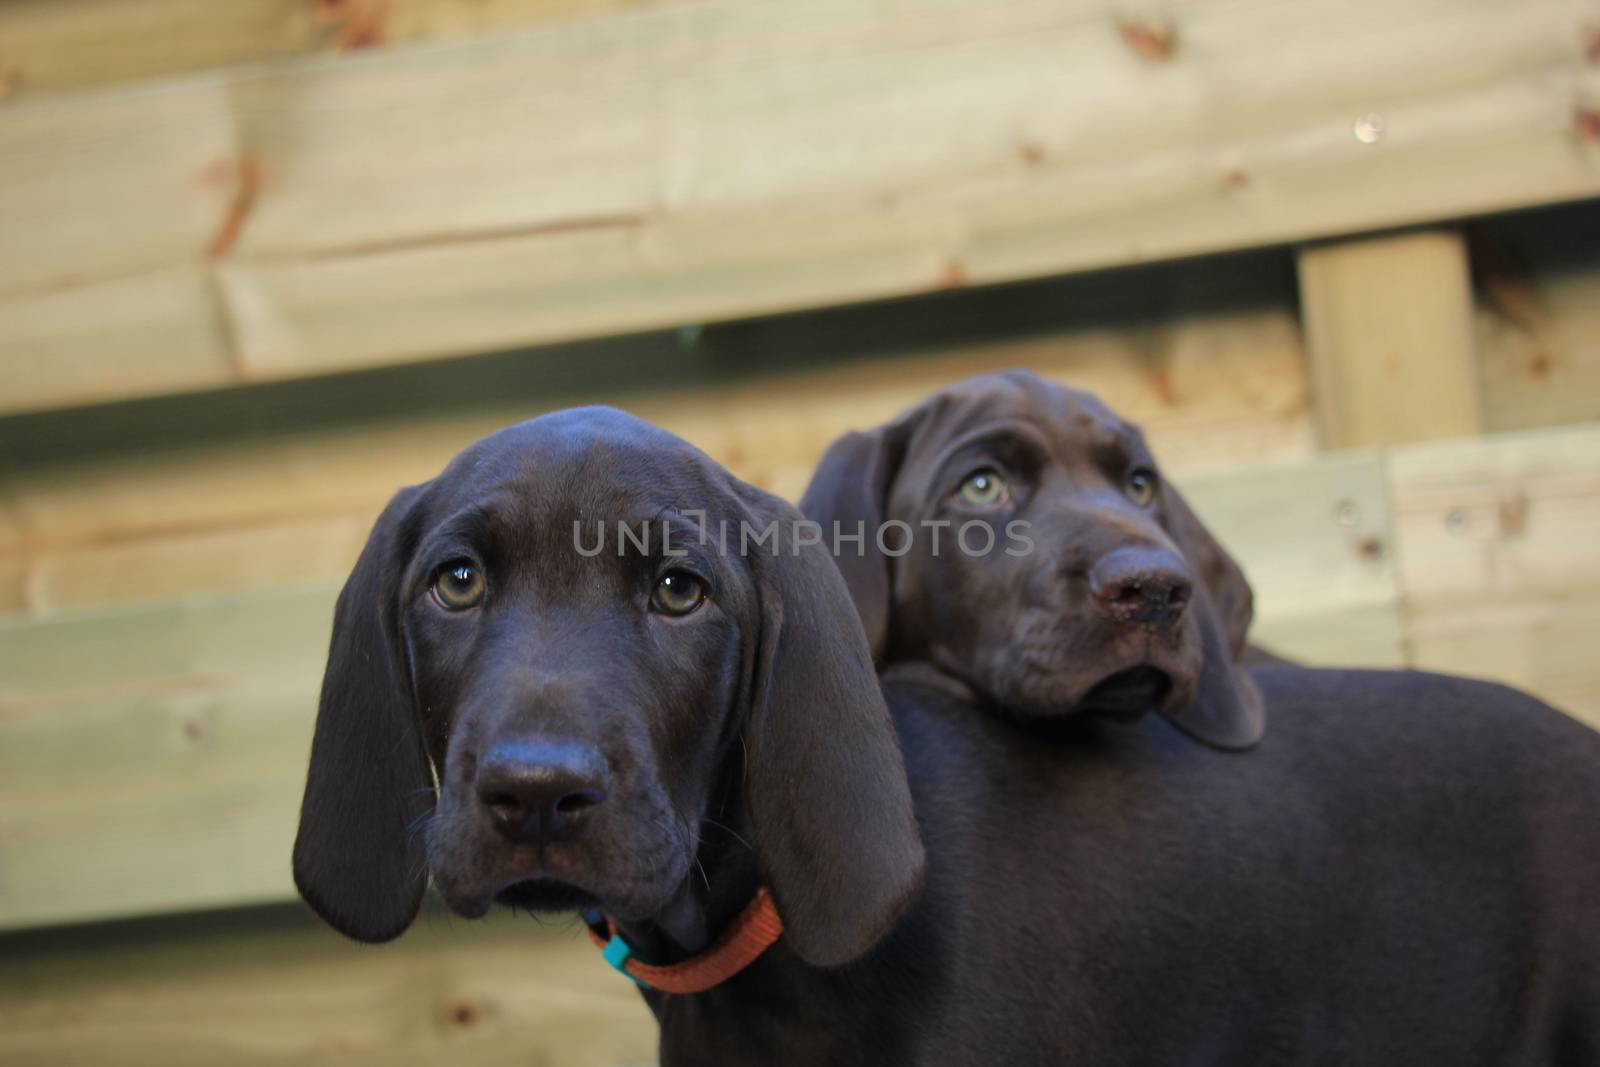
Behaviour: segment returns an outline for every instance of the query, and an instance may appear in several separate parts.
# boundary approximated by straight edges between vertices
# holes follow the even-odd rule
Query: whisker
[[[701,819],[705,824],[717,828],[730,836],[744,846],[747,850],[754,851],[753,846],[750,842],[731,828],[724,824],[708,817]]]
[[[422,813],[409,824],[407,828],[407,836],[408,840],[429,825],[435,814],[434,810]]]

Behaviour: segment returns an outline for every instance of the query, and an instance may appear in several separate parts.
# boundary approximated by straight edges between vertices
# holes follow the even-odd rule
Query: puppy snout
[[[477,794],[497,831],[512,841],[526,842],[557,839],[571,834],[605,801],[609,775],[603,757],[592,747],[581,744],[517,740],[496,742],[479,760],[476,781]]]
[[[1125,547],[1113,551],[1100,559],[1089,571],[1089,590],[1100,609],[1120,621],[1154,625],[1172,625],[1180,619],[1191,597],[1192,582],[1181,559],[1166,549],[1135,547]]]

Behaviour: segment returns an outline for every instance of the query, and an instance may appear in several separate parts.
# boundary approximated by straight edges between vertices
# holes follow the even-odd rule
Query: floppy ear
[[[835,529],[851,536],[860,531],[862,540],[834,556],[834,561],[845,582],[863,626],[874,660],[884,655],[890,609],[890,559],[878,548],[877,533],[883,521],[887,495],[904,453],[904,435],[897,423],[864,433],[849,432],[832,443],[825,452],[798,506],[803,515],[821,526],[830,545]]]
[[[1165,716],[1186,733],[1211,747],[1228,751],[1248,749],[1260,742],[1265,730],[1265,709],[1259,690],[1242,665],[1234,659],[1227,644],[1227,637],[1218,614],[1211,606],[1207,592],[1201,589],[1194,599],[1201,641],[1202,663],[1194,699],[1186,705],[1164,712]]]
[[[785,937],[798,956],[816,966],[836,966],[862,955],[892,928],[921,882],[925,862],[901,755],[856,612],[837,569],[822,546],[796,546],[792,534],[801,515],[772,497],[766,499],[781,528],[775,551],[759,548],[751,563],[758,576],[761,628],[753,669],[750,716],[745,727],[745,788],[759,861],[785,925]]]
[[[403,932],[417,913],[427,883],[422,841],[412,830],[434,805],[433,778],[422,738],[399,628],[399,581],[411,547],[405,518],[420,491],[414,488],[400,491],[382,513],[337,603],[293,857],[294,878],[301,895],[319,916],[345,935],[366,942],[388,941]]]
[[[1249,626],[1253,617],[1253,593],[1240,567],[1207,530],[1176,489],[1167,484],[1163,490],[1170,527],[1176,542],[1201,581],[1192,605],[1201,636],[1202,664],[1195,697],[1190,704],[1167,713],[1169,719],[1190,735],[1211,746],[1227,751],[1251,748],[1261,740],[1265,727],[1264,707],[1259,691],[1244,669],[1243,660]]]

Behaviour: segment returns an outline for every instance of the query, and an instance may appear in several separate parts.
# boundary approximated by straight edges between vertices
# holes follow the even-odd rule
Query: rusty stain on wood
[[[1145,59],[1154,62],[1169,62],[1177,52],[1178,36],[1175,25],[1169,20],[1161,18],[1120,18],[1117,25],[1118,31],[1125,44]]]
[[[1151,383],[1154,393],[1166,407],[1177,407],[1180,403],[1180,399],[1177,389],[1173,382],[1169,366],[1164,361],[1154,369],[1151,375]]]
[[[1575,107],[1574,122],[1578,134],[1583,140],[1591,142],[1600,142],[1600,107],[1589,105],[1580,104]]]
[[[389,12],[389,0],[313,0],[317,19],[334,30],[334,47],[342,52],[375,47],[384,44],[386,39],[386,22]]]
[[[207,248],[207,258],[218,259],[227,256],[236,244],[260,193],[263,180],[263,170],[259,160],[253,155],[245,154],[229,167],[234,181],[234,190],[220,226]]]
[[[1517,537],[1526,532],[1529,509],[1529,503],[1525,493],[1519,492],[1515,496],[1502,500],[1499,505],[1498,515],[1501,534],[1506,537]]]
[[[953,258],[945,261],[934,283],[934,289],[951,289],[965,287],[969,282],[968,276],[963,265],[959,260]]]

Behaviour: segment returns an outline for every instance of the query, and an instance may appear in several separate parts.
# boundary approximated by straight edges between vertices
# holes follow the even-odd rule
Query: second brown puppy
[[[1023,370],[972,378],[940,391],[883,427],[842,437],[828,448],[801,502],[801,511],[824,527],[880,665],[920,664],[993,699],[1006,714],[1030,719],[1090,712],[1131,718],[1155,709],[1194,737],[1217,748],[1244,749],[1260,741],[1265,725],[1260,695],[1240,665],[1253,612],[1251,590],[1239,566],[1205,529],[1176,490],[1164,482],[1142,434],[1090,394],[1055,384]]]

